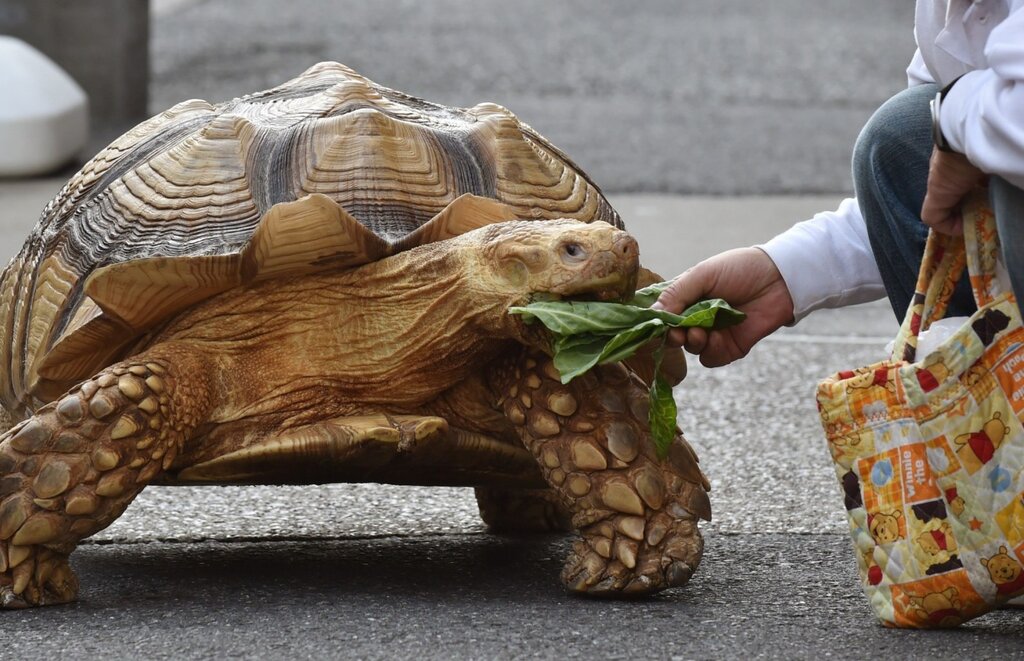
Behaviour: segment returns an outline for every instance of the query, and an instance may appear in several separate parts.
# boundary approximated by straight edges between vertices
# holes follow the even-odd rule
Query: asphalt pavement
[[[506,105],[576,160],[603,188],[614,191],[720,194],[830,193],[849,189],[849,152],[861,126],[880,103],[906,85],[905,69],[913,53],[913,2],[886,0],[646,0],[637,3],[614,0],[460,0],[345,2],[330,0],[216,0],[154,0],[151,106],[154,113],[191,96],[220,101],[280,83],[320,60],[338,60],[383,85],[448,105],[469,106],[485,101]]]
[[[713,371],[691,361],[689,376],[676,390],[682,427],[711,479],[714,520],[704,525],[706,557],[690,584],[648,600],[595,601],[566,594],[557,579],[571,536],[491,536],[480,522],[471,490],[364,485],[289,487],[150,487],[113,526],[86,541],[71,558],[83,585],[79,602],[64,607],[0,613],[0,658],[40,659],[145,658],[695,658],[1012,658],[1024,655],[1024,621],[1018,611],[999,611],[950,631],[916,632],[886,630],[876,623],[859,588],[842,505],[813,402],[814,383],[837,370],[876,361],[897,329],[886,303],[820,312],[758,345],[745,360]],[[509,106],[592,173],[639,241],[644,263],[669,276],[720,250],[765,240],[794,222],[836,205],[850,187],[845,164],[857,129],[878,102],[899,87],[908,49],[912,4],[878,0],[859,2],[604,2],[524,3],[383,0],[377,3],[157,0],[154,4],[152,110],[192,96],[219,100],[277,83],[320,59],[338,59],[386,85],[459,106],[490,99]],[[0,183],[0,263],[15,253],[39,212],[64,180],[60,177]]]

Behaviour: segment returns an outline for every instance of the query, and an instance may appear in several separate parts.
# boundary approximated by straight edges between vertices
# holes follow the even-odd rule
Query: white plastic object
[[[958,330],[965,325],[969,318],[962,316],[944,318],[933,322],[928,329],[920,334],[918,340],[916,355],[921,358],[929,355],[938,349],[938,347]]]
[[[62,69],[40,52],[21,40],[7,36],[0,36],[0,177],[30,176],[48,173],[65,164],[81,151],[88,138],[88,99],[81,87]]]
[[[940,319],[932,323],[927,330],[920,333],[915,354],[919,359],[923,358],[933,352],[946,340],[967,322],[970,317],[960,316]],[[885,355],[891,355],[895,345],[895,338],[885,346]]]
[[[949,317],[933,322],[928,329],[920,333],[915,354],[920,359],[935,351],[941,344],[968,321],[969,317],[959,316],[961,317]],[[998,293],[1012,291],[1008,272],[1003,262],[1002,255],[997,252],[996,258],[995,273]],[[885,355],[890,357],[895,345],[895,338],[885,346]],[[1024,609],[1024,594],[1019,599],[1019,606]]]

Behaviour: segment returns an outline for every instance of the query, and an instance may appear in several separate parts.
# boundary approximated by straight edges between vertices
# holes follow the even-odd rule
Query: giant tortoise
[[[186,101],[132,129],[86,164],[47,207],[23,248],[0,276],[0,399],[9,428],[0,440],[0,603],[9,608],[74,600],[78,585],[67,558],[79,541],[113,522],[147,484],[297,484],[348,482],[475,486],[483,518],[493,529],[575,529],[580,533],[561,577],[570,590],[599,594],[644,594],[686,583],[703,552],[696,519],[710,517],[707,486],[690,445],[679,435],[662,461],[649,440],[645,360],[601,366],[565,386],[551,363],[546,335],[506,310],[540,298],[621,299],[654,278],[638,264],[638,248],[599,189],[569,159],[503,107],[486,103],[466,110],[436,105],[377,85],[340,64],[324,63],[275,88],[220,104]]]

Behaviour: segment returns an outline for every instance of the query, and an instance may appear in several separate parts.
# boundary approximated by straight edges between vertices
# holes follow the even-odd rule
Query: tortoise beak
[[[572,293],[571,298],[575,300],[587,300],[613,302],[626,302],[632,298],[636,290],[637,277],[634,271],[632,275],[616,274],[595,280],[590,283],[584,288]]]

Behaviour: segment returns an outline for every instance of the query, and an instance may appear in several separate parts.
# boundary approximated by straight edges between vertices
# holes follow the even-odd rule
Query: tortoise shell
[[[0,402],[16,416],[24,416],[101,368],[127,355],[138,339],[186,307],[249,280],[359,264],[461,231],[450,226],[455,216],[476,224],[512,218],[602,220],[621,228],[621,220],[593,182],[561,152],[503,107],[488,103],[465,109],[436,105],[378,85],[338,63],[320,63],[284,85],[217,105],[198,100],[186,101],[135,127],[88,162],[46,207],[34,231],[0,278],[0,363],[10,368],[0,383]]]

